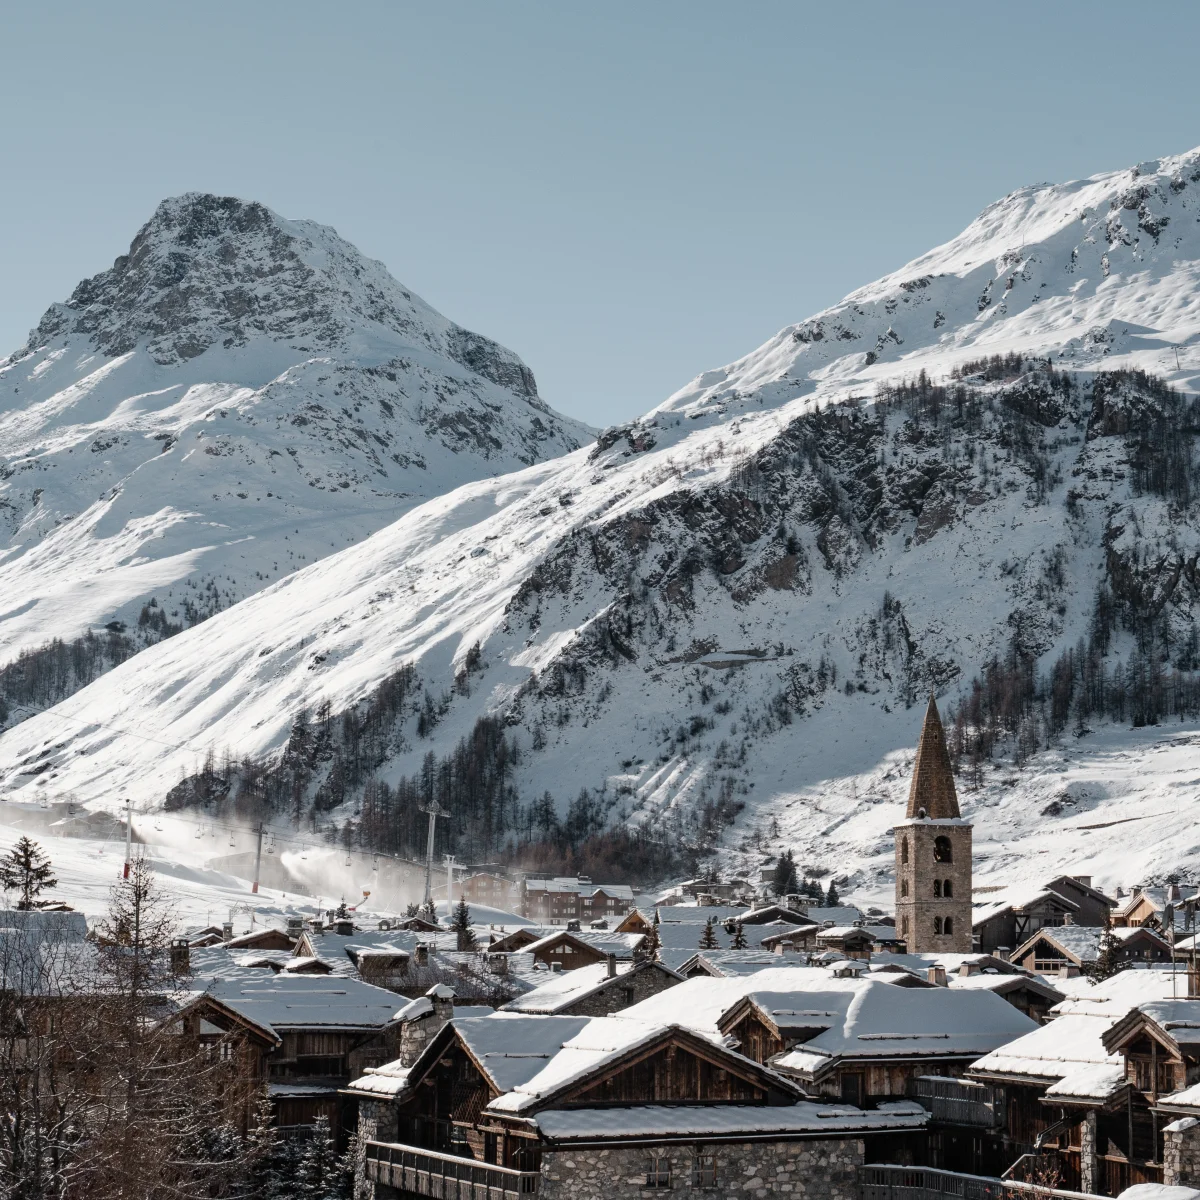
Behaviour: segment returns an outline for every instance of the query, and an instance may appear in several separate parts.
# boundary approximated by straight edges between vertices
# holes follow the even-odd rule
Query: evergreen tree
[[[825,903],[827,907],[837,907],[840,903],[840,898],[833,880],[831,880],[828,891],[825,898]]]
[[[656,907],[650,930],[645,936],[640,948],[641,953],[650,961],[654,961],[658,959],[661,946],[661,941],[659,933],[660,917]]]
[[[295,1172],[287,1170],[299,1164],[285,1162],[288,1145],[280,1139],[277,1127],[273,1123],[271,1102],[264,1091],[255,1107],[254,1123],[247,1135],[247,1191],[257,1200],[287,1200],[294,1184]]]
[[[343,920],[348,919],[350,915],[346,902],[343,897],[340,902],[335,912],[335,918]]]
[[[20,892],[16,907],[29,910],[42,891],[56,887],[58,882],[52,872],[51,862],[38,843],[23,834],[12,849],[0,859],[0,886],[5,890],[14,890]]]
[[[699,942],[699,949],[704,950],[710,950],[719,948],[719,942],[716,934],[714,921],[711,917],[706,923]]]
[[[431,900],[424,903],[420,910],[420,916],[431,924],[437,924],[436,908]]]
[[[792,850],[787,850],[782,853],[777,860],[772,877],[772,890],[776,896],[780,897],[797,892],[799,887],[797,873]]]
[[[420,907],[415,902],[411,902],[407,905],[405,914],[406,918],[413,918],[419,916],[420,912]]]
[[[326,1116],[318,1117],[301,1159],[297,1186],[292,1194],[299,1200],[338,1200],[341,1189],[342,1164],[339,1160]]]
[[[738,921],[735,926],[731,946],[732,949],[739,950],[748,948],[749,943],[744,930],[744,926],[742,922]]]
[[[470,951],[477,949],[477,941],[476,936],[471,926],[470,911],[465,898],[461,898],[454,910],[450,928],[455,932],[457,951]]]
[[[1120,954],[1121,944],[1113,931],[1110,914],[1106,911],[1104,930],[1099,941],[1096,961],[1088,973],[1093,980],[1098,982],[1109,978],[1121,971]]]

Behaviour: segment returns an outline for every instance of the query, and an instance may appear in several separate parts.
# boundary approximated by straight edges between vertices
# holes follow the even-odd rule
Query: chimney
[[[177,937],[172,940],[170,948],[170,965],[172,973],[178,976],[190,974],[190,947],[186,937]]]
[[[780,956],[784,955],[785,951],[785,946],[782,940],[775,943],[772,949],[773,953]]]
[[[611,953],[607,955],[607,966],[606,977],[610,979],[615,978],[617,974],[617,962],[615,953]]]
[[[391,931],[391,921],[387,918],[381,918],[378,923],[378,931]]]
[[[947,972],[944,966],[937,965],[927,968],[927,981],[937,986],[944,987],[948,986]]]
[[[549,964],[551,973],[562,973],[562,963],[558,961],[554,961]]]
[[[222,923],[222,939],[225,943],[233,939],[233,925],[232,921],[227,921]]]
[[[1063,916],[1063,924],[1066,926],[1071,926],[1075,923],[1073,914],[1068,913]]]
[[[354,932],[353,921],[350,919],[343,918],[336,921],[334,928],[335,933],[340,936],[351,936]]]
[[[298,916],[287,916],[286,931],[287,936],[293,940],[298,940],[303,932],[303,919]]]
[[[503,953],[495,953],[488,956],[489,968],[492,974],[504,976],[508,974],[508,970],[509,964],[507,955]]]
[[[319,918],[314,918],[311,923],[313,932],[317,934],[322,934],[324,929],[324,922]]]
[[[1086,887],[1091,887],[1092,883],[1092,875],[1076,875],[1071,877],[1077,882]]]
[[[998,946],[993,952],[993,956],[1005,962],[1011,962],[1012,948],[1005,946]]]
[[[455,995],[454,989],[444,984],[436,984],[428,990],[426,994],[432,1002],[434,1018],[439,1027],[453,1017],[453,1006]]]
[[[969,977],[981,973],[981,969],[978,963],[973,963],[968,961],[964,961],[960,964],[959,971],[960,977]]]
[[[1058,976],[1062,978],[1074,978],[1079,977],[1080,971],[1078,966],[1072,963],[1068,963],[1060,966],[1058,970]]]
[[[1177,903],[1180,899],[1180,890],[1177,884],[1169,884],[1167,891],[1166,898],[1168,903]]]
[[[424,966],[428,965],[429,959],[429,948],[427,944],[422,943],[415,946],[415,959],[418,966]]]

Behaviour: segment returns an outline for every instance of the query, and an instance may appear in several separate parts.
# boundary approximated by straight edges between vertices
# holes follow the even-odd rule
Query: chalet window
[[[943,835],[936,838],[934,844],[934,862],[945,863],[953,862],[953,855],[952,846],[949,838]]]
[[[649,1160],[649,1164],[646,1174],[646,1188],[671,1188],[671,1168],[670,1159],[665,1156],[652,1155]]]
[[[953,885],[952,880],[948,879],[943,881],[942,888],[942,894],[943,898],[952,898],[953,894]]]
[[[861,1107],[863,1103],[864,1077],[861,1073],[850,1072],[842,1075],[840,1079],[841,1102],[857,1107]]]
[[[502,1165],[498,1154],[499,1146],[497,1135],[495,1132],[485,1132],[483,1138],[483,1161],[490,1164]]]
[[[907,865],[909,861],[909,847],[907,838],[902,838],[901,843],[901,861],[902,865]]]
[[[714,1154],[698,1154],[693,1157],[692,1180],[693,1187],[712,1188],[717,1187],[716,1172],[716,1160]]]

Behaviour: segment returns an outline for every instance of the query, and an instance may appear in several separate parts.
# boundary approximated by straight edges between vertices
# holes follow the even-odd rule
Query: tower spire
[[[923,816],[933,819],[956,819],[961,817],[944,731],[934,696],[931,692],[916,755],[906,813],[908,820]]]

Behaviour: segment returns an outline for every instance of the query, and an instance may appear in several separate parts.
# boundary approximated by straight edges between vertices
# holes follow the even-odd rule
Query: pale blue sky
[[[163,196],[199,189],[261,200],[285,215],[330,224],[451,318],[502,341],[526,358],[550,404],[600,426],[651,408],[700,371],[742,355],[777,331],[959,231],[986,203],[1023,184],[1090,174],[1200,144],[1195,48],[1200,42],[1200,6],[1190,4],[1028,3],[592,3],[227,3],[9,3],[0,22],[0,355],[19,345],[46,306],[113,261]]]

